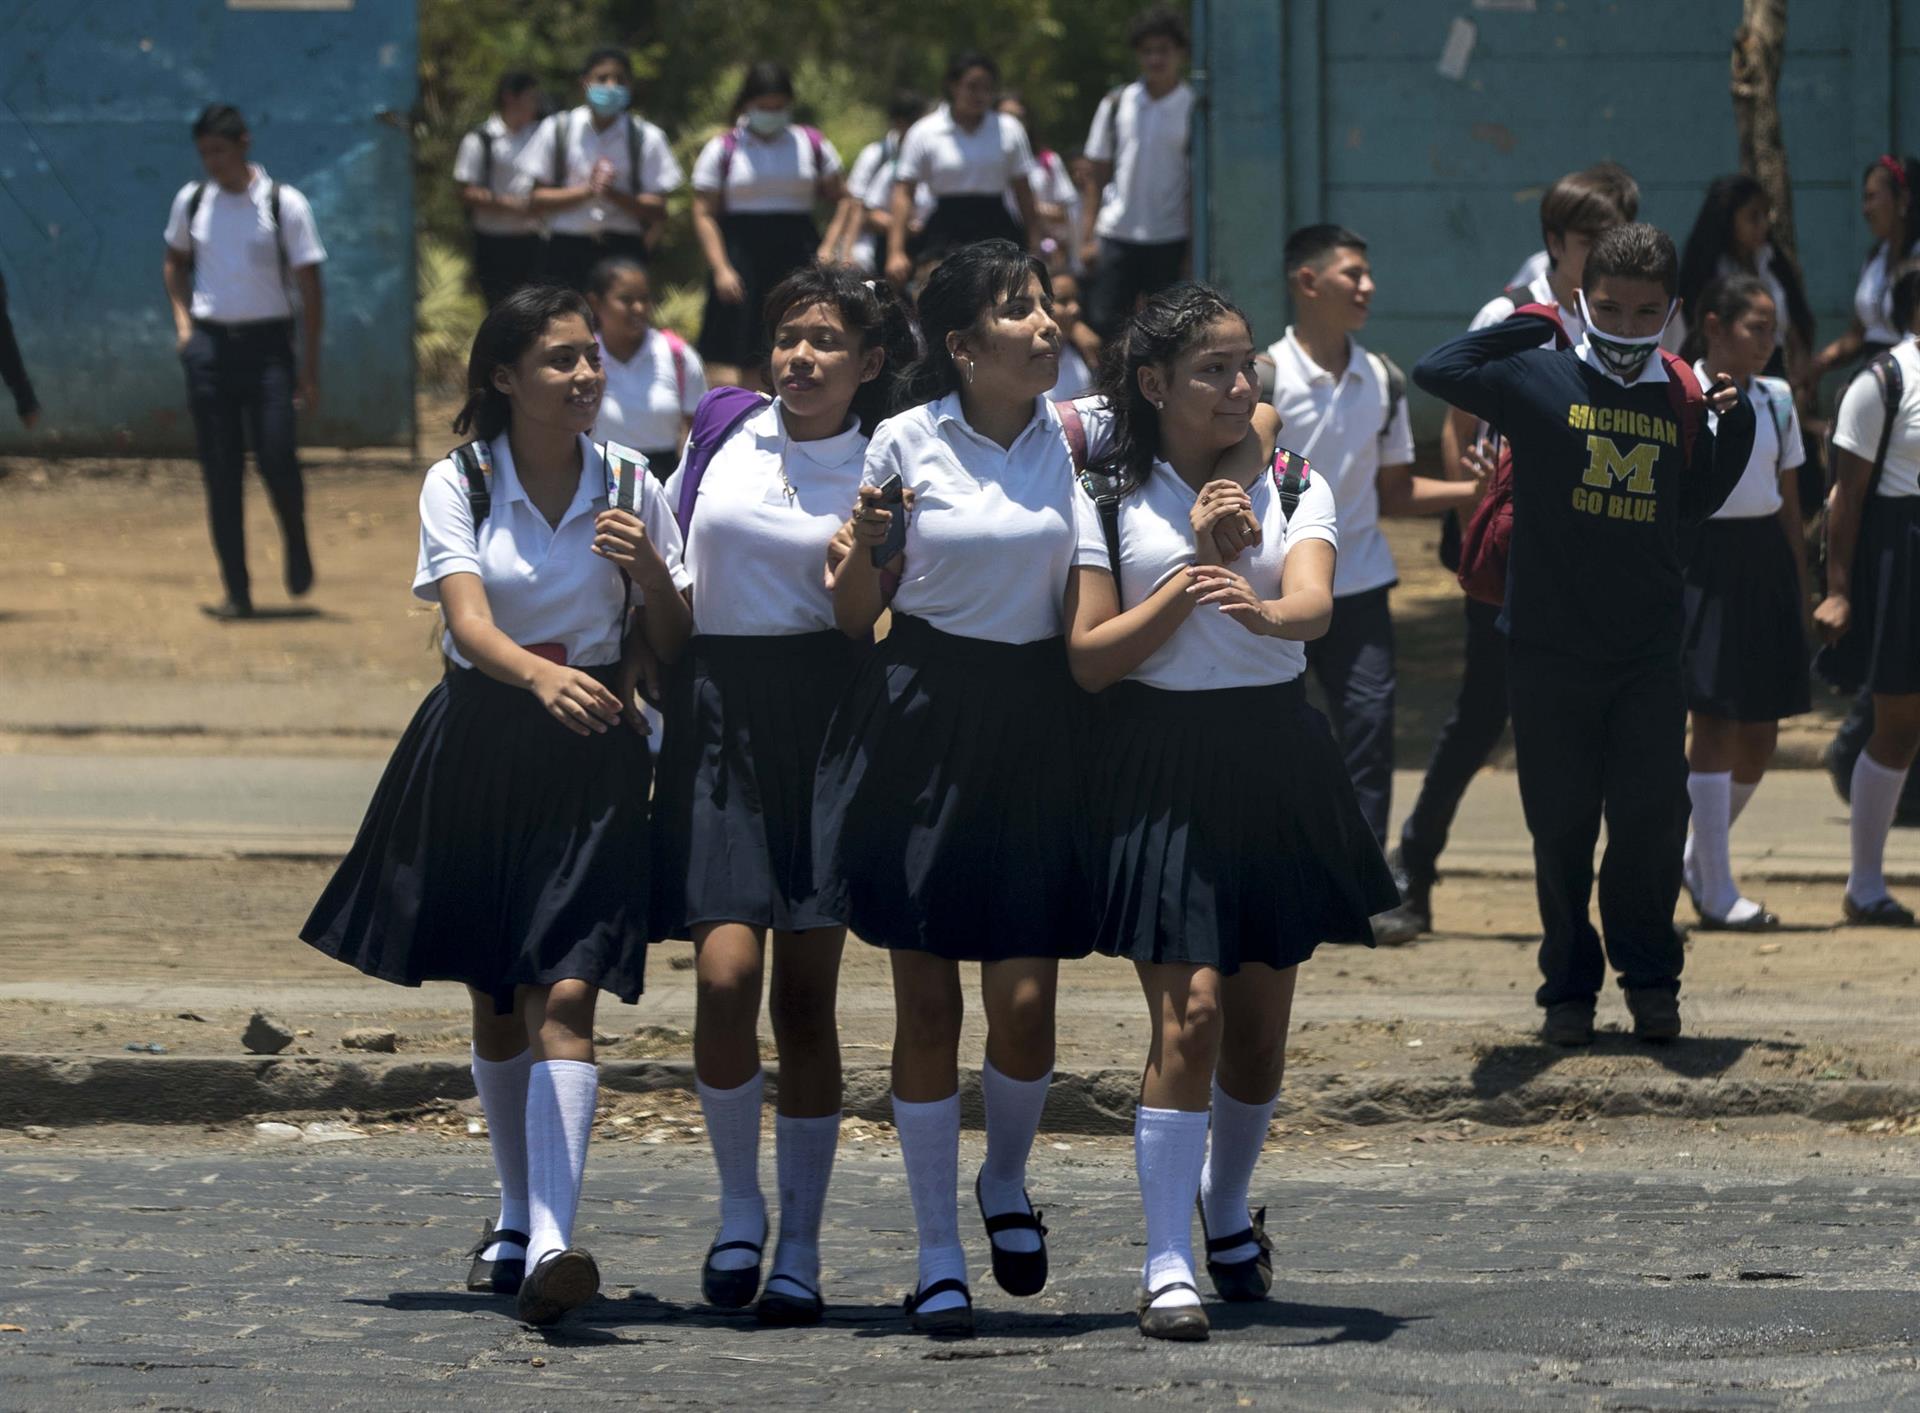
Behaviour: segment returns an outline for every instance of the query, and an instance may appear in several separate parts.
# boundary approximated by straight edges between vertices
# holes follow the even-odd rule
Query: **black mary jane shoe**
[[[1856,926],[1911,928],[1916,925],[1915,913],[1889,896],[1867,904],[1858,903],[1850,896],[1844,896],[1844,915],[1846,923]]]
[[[810,1288],[793,1276],[777,1274],[768,1281],[768,1288],[760,1297],[755,1312],[759,1324],[775,1327],[803,1327],[820,1323],[824,1313],[824,1302],[818,1289]]]
[[[1228,1302],[1252,1302],[1266,1299],[1272,1287],[1272,1243],[1264,1228],[1265,1206],[1252,1214],[1247,1229],[1216,1239],[1207,1234],[1204,1206],[1200,1206],[1200,1218],[1207,1257],[1207,1271],[1219,1297]],[[1224,1262],[1213,1259],[1215,1253],[1234,1249],[1251,1243],[1258,1247],[1256,1255],[1238,1261]]]
[[[764,1232],[760,1243],[741,1241],[720,1242],[717,1237],[707,1252],[702,1269],[702,1296],[710,1305],[725,1309],[742,1309],[753,1303],[760,1286],[762,1254],[766,1237]],[[711,1263],[716,1254],[732,1250],[752,1251],[755,1259],[752,1266],[734,1269],[719,1269]]]
[[[1152,1292],[1143,1288],[1140,1293],[1137,1310],[1140,1333],[1147,1338],[1184,1342],[1207,1341],[1210,1337],[1210,1323],[1203,1307],[1197,1304],[1172,1307],[1155,1308],[1151,1302],[1171,1291],[1185,1289],[1199,1296],[1198,1288],[1186,1281],[1173,1281]]]
[[[522,1322],[535,1326],[548,1326],[556,1323],[569,1312],[591,1302],[599,1293],[600,1274],[596,1263],[589,1253],[577,1247],[569,1247],[543,1259],[538,1266],[526,1274],[517,1294],[516,1314]]]
[[[480,1238],[467,1254],[473,1258],[467,1278],[467,1289],[471,1292],[516,1295],[523,1282],[525,1269],[524,1250],[529,1239],[525,1233],[512,1230],[496,1230],[489,1217]],[[524,1256],[488,1261],[482,1254],[496,1242],[520,1246]]]
[[[1781,919],[1762,905],[1758,912],[1747,918],[1737,921],[1723,918],[1716,918],[1701,909],[1695,930],[1706,932],[1755,933],[1778,931],[1781,926]]]
[[[912,1331],[940,1338],[971,1338],[975,1333],[973,1311],[970,1292],[966,1283],[957,1279],[948,1278],[937,1281],[925,1289],[909,1294],[903,1302]],[[927,1312],[919,1308],[929,1299],[948,1292],[959,1293],[965,1302],[962,1306]]]
[[[990,1216],[985,1212],[980,1179],[976,1176],[976,1199],[990,1243],[993,1275],[997,1284],[1009,1294],[1018,1297],[1028,1297],[1038,1294],[1046,1286],[1049,1274],[1049,1261],[1046,1240],[1048,1230],[1041,1221],[1041,1213],[1033,1209],[1028,1197],[1028,1212]],[[1018,1252],[1005,1249],[994,1238],[997,1234],[1017,1230],[1034,1231],[1039,1239],[1039,1249],[1032,1252]]]

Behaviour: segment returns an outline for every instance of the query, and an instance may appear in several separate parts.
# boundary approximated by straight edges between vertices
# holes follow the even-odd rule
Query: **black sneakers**
[[[1626,1002],[1634,1023],[1633,1032],[1636,1038],[1649,1042],[1664,1043],[1679,1038],[1682,1033],[1682,1025],[1676,992],[1663,988],[1647,988],[1625,991]]]
[[[1564,1047],[1575,1047],[1592,1044],[1594,1037],[1595,1003],[1591,1000],[1575,1000],[1556,1003],[1547,1007],[1540,1034],[1543,1043]]]

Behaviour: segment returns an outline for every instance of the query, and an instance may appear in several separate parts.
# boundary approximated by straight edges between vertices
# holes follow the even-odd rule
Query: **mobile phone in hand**
[[[872,563],[881,569],[904,550],[907,530],[907,517],[904,506],[904,489],[901,475],[896,471],[879,488],[878,506],[893,513],[884,542],[871,548]]]

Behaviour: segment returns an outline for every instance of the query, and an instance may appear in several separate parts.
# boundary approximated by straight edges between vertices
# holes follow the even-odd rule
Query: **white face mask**
[[[770,137],[778,134],[790,124],[792,113],[792,108],[784,107],[779,109],[751,108],[746,113],[747,126],[756,134]]]
[[[1671,299],[1660,329],[1648,336],[1630,337],[1605,333],[1597,328],[1583,289],[1578,292],[1581,316],[1585,326],[1587,339],[1603,369],[1627,382],[1637,378],[1657,349],[1675,308],[1675,302]]]

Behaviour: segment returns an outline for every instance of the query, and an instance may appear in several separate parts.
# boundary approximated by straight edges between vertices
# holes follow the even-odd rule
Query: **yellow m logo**
[[[1636,494],[1649,495],[1654,493],[1654,468],[1659,452],[1658,444],[1647,442],[1637,443],[1629,455],[1622,456],[1613,440],[1604,435],[1589,435],[1587,440],[1590,456],[1589,465],[1582,476],[1585,485],[1602,489],[1612,489],[1617,482],[1625,481],[1627,490]]]

